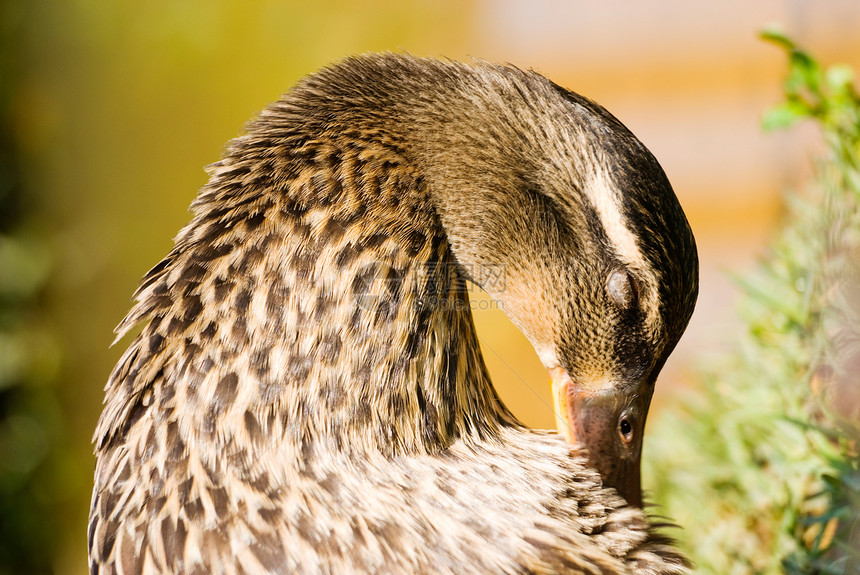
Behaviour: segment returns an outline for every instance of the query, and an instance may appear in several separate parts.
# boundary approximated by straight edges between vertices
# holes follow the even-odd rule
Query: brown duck
[[[262,113],[211,168],[211,178],[192,205],[196,216],[178,235],[175,248],[142,281],[135,306],[118,328],[119,337],[145,323],[111,375],[95,439],[97,462],[88,536],[91,573],[683,573],[686,563],[642,512],[638,470],[643,428],[656,376],[687,325],[697,295],[697,255],[691,231],[663,170],[640,142],[605,109],[533,72],[483,63],[468,65],[389,54],[351,58],[309,77]],[[481,284],[529,339],[553,378],[560,433],[526,429],[500,403],[482,362],[468,302],[465,280]]]

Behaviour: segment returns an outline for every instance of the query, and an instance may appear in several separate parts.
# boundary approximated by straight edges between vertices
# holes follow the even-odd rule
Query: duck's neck
[[[492,435],[502,421],[511,421],[490,385],[477,342],[465,285],[419,175],[395,153],[382,149],[357,151],[327,143],[264,142],[259,134],[237,140],[229,157],[214,167],[212,179],[195,204],[197,218],[178,236],[176,249],[145,281],[130,321],[150,315],[155,318],[142,335],[143,340],[164,337],[157,352],[169,366],[164,376],[170,393],[185,403],[180,424],[199,430],[199,436],[250,442],[280,441],[346,451],[377,451],[388,455],[441,450],[457,437]]]

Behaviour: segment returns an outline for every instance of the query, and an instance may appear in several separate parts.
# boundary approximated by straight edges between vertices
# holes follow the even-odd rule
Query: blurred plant
[[[747,328],[732,354],[702,369],[702,386],[683,400],[675,413],[665,412],[650,432],[651,453],[646,470],[661,510],[684,527],[678,534],[700,572],[724,575],[757,573],[860,574],[860,351],[860,100],[854,88],[852,71],[845,67],[825,68],[777,30],[768,30],[762,37],[786,50],[790,71],[784,85],[785,102],[764,115],[766,129],[785,128],[810,118],[821,128],[826,151],[818,163],[812,188],[804,197],[789,197],[785,224],[755,273],[739,279],[744,295],[741,313]]]
[[[61,418],[59,406],[53,385],[56,373],[55,346],[40,309],[40,301],[50,268],[44,238],[34,227],[21,176],[21,160],[15,134],[15,89],[20,59],[15,55],[20,18],[15,18],[12,4],[4,4],[0,14],[0,518],[0,574],[51,573],[60,524],[53,509],[57,482],[55,460],[50,456],[55,453]]]

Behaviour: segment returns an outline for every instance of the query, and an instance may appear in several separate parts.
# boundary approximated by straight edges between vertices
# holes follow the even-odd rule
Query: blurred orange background
[[[100,410],[104,382],[127,342],[110,349],[112,330],[128,309],[138,280],[172,247],[171,237],[191,218],[187,207],[206,178],[202,167],[218,159],[225,142],[241,133],[242,125],[302,76],[348,54],[385,50],[465,60],[478,58],[534,68],[560,84],[600,102],[627,125],[656,155],[670,178],[697,236],[701,263],[701,296],[691,325],[658,384],[653,418],[687,378],[695,363],[729,345],[739,325],[734,319],[732,282],[727,274],[750,267],[780,216],[780,193],[801,186],[816,144],[814,131],[803,128],[787,133],[763,134],[758,121],[764,109],[780,100],[780,83],[786,67],[783,53],[757,39],[757,31],[774,21],[826,63],[844,62],[860,68],[860,3],[847,0],[689,2],[678,0],[584,2],[559,0],[251,2],[201,0],[136,2],[69,0],[9,3],[0,14],[20,40],[12,105],[15,136],[21,149],[26,187],[37,214],[29,225],[49,237],[45,254],[52,267],[43,313],[58,335],[50,349],[64,434],[59,473],[58,511],[67,529],[54,563],[57,574],[86,572],[85,524],[93,464],[89,440]],[[530,346],[500,312],[474,306],[485,358],[503,399],[525,423],[541,428],[554,426],[547,376]]]

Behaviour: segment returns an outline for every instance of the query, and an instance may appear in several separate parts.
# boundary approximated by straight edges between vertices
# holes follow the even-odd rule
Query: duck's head
[[[555,85],[537,74],[496,67],[486,70],[481,87],[444,122],[433,122],[436,132],[424,132],[425,172],[453,251],[466,272],[492,296],[530,340],[551,376],[558,428],[571,442],[585,447],[590,464],[633,505],[641,506],[640,459],[645,422],[657,376],[682,334],[692,314],[698,291],[698,258],[693,234],[668,180],[655,158],[619,121],[599,105]],[[454,134],[444,130],[456,124]]]

